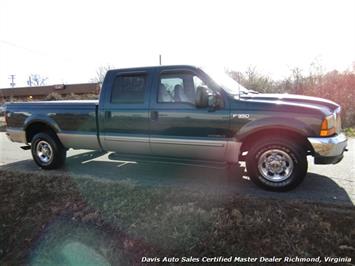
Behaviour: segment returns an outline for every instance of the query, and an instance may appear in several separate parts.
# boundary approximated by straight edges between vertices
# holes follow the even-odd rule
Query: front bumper
[[[313,148],[314,152],[314,160],[315,164],[335,164],[341,161],[343,157],[343,154],[346,149],[347,145],[347,139],[344,133],[341,133],[335,136],[326,138],[320,137],[316,137],[318,138],[312,137],[308,138],[308,140],[311,144]]]

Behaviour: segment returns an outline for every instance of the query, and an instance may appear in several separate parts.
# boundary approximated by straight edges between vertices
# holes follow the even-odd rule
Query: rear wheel
[[[247,171],[252,181],[259,186],[263,187],[264,189],[276,191],[286,191],[294,188],[301,183],[306,175],[308,165],[305,151],[302,148],[302,144],[300,147],[289,140],[281,138],[273,138],[269,139],[262,139],[253,145],[248,152],[246,160]]]
[[[51,133],[38,133],[32,138],[31,143],[31,150],[33,158],[37,165],[46,170],[51,169],[57,169],[63,166],[65,162],[66,156],[66,150],[55,135]]]

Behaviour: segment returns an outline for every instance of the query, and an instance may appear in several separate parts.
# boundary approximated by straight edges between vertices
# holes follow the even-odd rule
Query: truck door
[[[208,87],[209,85],[200,75],[193,70],[175,69],[171,69],[159,73],[153,88],[150,99],[151,103],[150,108],[150,125],[151,131],[150,140],[151,150],[154,155],[164,156],[181,157],[195,159],[203,159],[223,161],[225,157],[228,139],[229,125],[229,116],[230,114],[228,104],[224,102],[223,107],[213,110],[207,108],[197,108],[195,105],[195,95],[197,87],[202,85]]]
[[[111,87],[111,89],[106,89],[105,93],[100,101],[105,101],[99,110],[100,124],[100,140],[104,149],[108,151],[114,151],[122,153],[134,153],[145,154],[150,153],[149,140],[149,114],[148,110],[149,100],[149,89],[151,85],[151,76],[149,71],[132,71],[125,72],[117,72],[105,80],[105,86]]]

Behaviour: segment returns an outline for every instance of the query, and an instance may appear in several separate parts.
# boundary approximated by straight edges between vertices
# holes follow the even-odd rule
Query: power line
[[[42,55],[47,55],[43,53],[39,51],[38,51],[22,46],[15,43],[10,42],[5,40],[1,40],[0,38],[0,43],[2,43],[9,46],[19,49],[25,50],[29,52]]]

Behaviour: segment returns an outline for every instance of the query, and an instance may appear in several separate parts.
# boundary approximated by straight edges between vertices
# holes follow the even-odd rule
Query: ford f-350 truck
[[[319,98],[285,94],[261,94],[244,88],[223,72],[210,71],[193,66],[178,65],[170,66],[147,67],[111,70],[107,72],[102,87],[99,101],[64,101],[7,103],[5,113],[7,128],[7,134],[10,140],[27,144],[37,165],[44,169],[54,169],[63,166],[68,148],[112,151],[124,154],[136,154],[159,157],[166,157],[225,162],[232,165],[245,160],[248,176],[258,185],[269,190],[280,191],[289,190],[297,186],[307,174],[307,155],[313,156],[315,164],[334,164],[340,162],[347,145],[347,140],[341,129],[340,106],[332,101]]]

